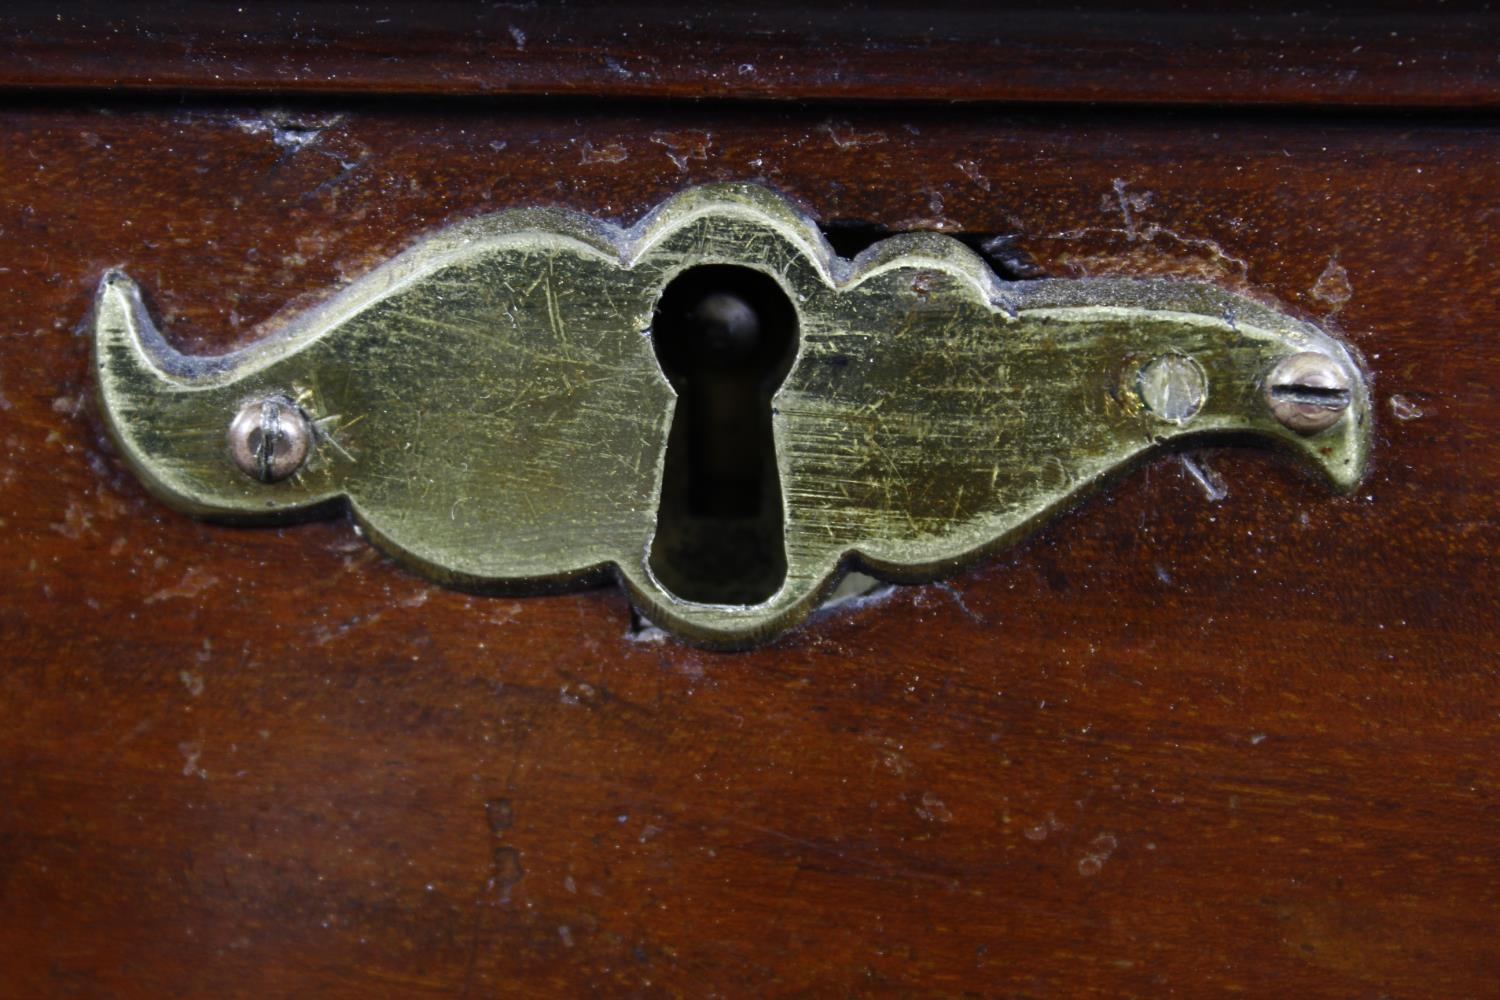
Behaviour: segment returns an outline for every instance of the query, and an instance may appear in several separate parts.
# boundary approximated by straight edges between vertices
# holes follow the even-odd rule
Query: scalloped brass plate
[[[782,198],[756,185],[716,185],[684,191],[628,231],[557,209],[516,210],[462,224],[431,237],[251,347],[219,357],[190,357],[173,350],[150,321],[133,282],[116,271],[98,289],[94,326],[101,410],[125,460],[161,500],[195,516],[263,522],[343,500],[376,545],[423,573],[454,585],[512,591],[567,585],[614,572],[649,619],[697,642],[739,647],[769,638],[803,618],[851,564],[890,580],[932,580],[1016,539],[1096,482],[1171,439],[1208,434],[1256,435],[1304,457],[1336,488],[1351,488],[1364,472],[1371,436],[1368,388],[1351,352],[1319,328],[1208,284],[1166,280],[1087,279],[1004,282],[959,241],[930,233],[895,236],[850,261],[836,256],[811,220]],[[653,309],[673,277],[701,265],[737,265],[771,277],[796,309],[796,352],[771,404],[785,574],[767,599],[743,604],[687,601],[660,582],[650,559],[676,395],[653,350]],[[243,473],[228,456],[226,429],[247,402],[272,397],[295,401],[314,432],[307,459],[292,477],[268,483]],[[1282,426],[1265,403],[1265,377],[1281,360],[1307,351],[1327,356],[1353,386],[1345,414],[1332,426],[1309,435]]]

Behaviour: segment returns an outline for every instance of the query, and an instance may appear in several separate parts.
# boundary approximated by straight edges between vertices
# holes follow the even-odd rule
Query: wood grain
[[[0,113],[0,303],[0,528],[0,901],[1,993],[12,996],[861,995],[1465,997],[1493,992],[1500,899],[1500,683],[1497,679],[1497,307],[1490,244],[1500,213],[1500,136],[1485,123],[1405,119],[935,110],[302,107],[274,112],[193,105],[11,108]],[[615,588],[514,601],[437,590],[379,557],[341,521],[266,530],[204,525],[163,510],[123,470],[101,437],[82,326],[101,272],[128,266],[180,348],[207,353],[245,344],[278,311],[301,309],[439,225],[513,204],[562,204],[627,222],[687,183],[756,179],[796,197],[819,219],[1008,234],[1050,274],[1174,274],[1208,278],[1324,319],[1362,348],[1375,375],[1380,437],[1372,477],[1355,495],[1336,498],[1273,454],[1222,447],[1154,461],[975,573],[827,612],[769,648],[717,655],[631,631],[628,608]],[[1211,502],[1182,459],[1221,481],[1228,495]]]
[[[0,85],[50,91],[89,88],[154,92],[511,96],[574,95],[587,99],[898,100],[1185,105],[1252,104],[1383,107],[1500,107],[1500,66],[1494,58],[1500,15],[1487,3],[1316,5],[1225,4],[1190,11],[1170,3],[1090,3],[1015,8],[939,0],[862,4],[566,3],[544,4],[395,3],[227,4],[192,1],[163,5],[88,2],[59,5],[16,0],[0,16],[0,36],[8,39]]]

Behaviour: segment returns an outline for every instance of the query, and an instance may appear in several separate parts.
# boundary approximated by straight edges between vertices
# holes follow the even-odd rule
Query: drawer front
[[[827,106],[508,105],[290,101],[274,110],[204,101],[95,105],[54,101],[0,111],[0,227],[5,243],[0,419],[9,460],[0,477],[1,554],[0,942],[15,995],[785,994],[1192,995],[1229,989],[1289,996],[1476,996],[1491,989],[1500,886],[1496,573],[1496,306],[1489,241],[1500,222],[1500,135],[1485,121],[1369,115]],[[1338,497],[1279,455],[1218,442],[1153,458],[1007,552],[943,584],[893,587],[828,610],[768,647],[732,654],[698,650],[636,623],[618,587],[516,599],[444,590],[380,557],[343,519],[258,530],[202,523],[166,510],[128,473],[102,433],[84,328],[96,284],[109,267],[129,269],[176,347],[193,354],[240,348],[442,225],[515,205],[560,205],[626,224],[686,185],[748,179],[781,191],[846,240],[881,228],[1008,236],[1004,251],[1026,274],[1171,276],[1211,281],[1321,322],[1360,349],[1374,375],[1376,442],[1372,472],[1356,492]]]

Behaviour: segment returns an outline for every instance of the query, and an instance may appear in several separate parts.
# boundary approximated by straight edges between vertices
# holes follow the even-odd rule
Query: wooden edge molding
[[[1500,108],[1500,67],[1493,50],[1500,14],[1491,9],[1238,12],[1179,12],[1153,8],[989,10],[950,3],[886,3],[857,12],[786,3],[707,10],[697,6],[417,4],[219,5],[199,2],[173,6],[21,3],[0,16],[7,57],[0,69],[0,88],[46,91],[111,89],[139,93],[510,96],[1055,103]]]

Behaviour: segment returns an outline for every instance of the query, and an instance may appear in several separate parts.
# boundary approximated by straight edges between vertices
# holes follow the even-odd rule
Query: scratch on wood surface
[[[1226,499],[1229,491],[1223,477],[1216,471],[1191,456],[1184,454],[1178,456],[1180,464],[1187,476],[1201,488],[1209,502],[1216,503]]]
[[[209,572],[204,567],[191,567],[179,582],[154,592],[145,599],[146,604],[154,604],[172,598],[196,598],[219,583],[219,577]]]

